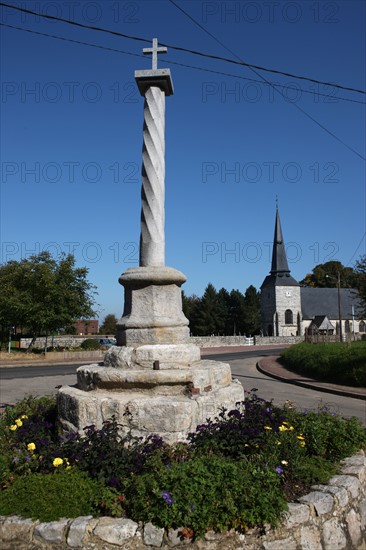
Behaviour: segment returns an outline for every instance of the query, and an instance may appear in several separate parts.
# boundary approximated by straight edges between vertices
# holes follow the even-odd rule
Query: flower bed
[[[251,393],[242,406],[232,411],[222,411],[217,419],[197,428],[187,443],[168,446],[159,437],[151,436],[146,440],[120,436],[118,426],[113,419],[100,430],[88,426],[83,439],[75,434],[62,438],[57,431],[55,402],[45,399],[24,401],[3,413],[1,442],[2,490],[0,494],[0,514],[37,518],[39,522],[7,519],[3,521],[3,532],[8,533],[18,524],[42,544],[48,544],[42,533],[55,529],[60,543],[65,544],[78,525],[91,548],[96,538],[114,545],[118,537],[132,548],[142,548],[150,536],[164,544],[190,543],[199,546],[208,536],[212,543],[225,537],[225,549],[231,539],[239,541],[263,540],[263,548],[274,549],[272,542],[283,539],[289,525],[297,528],[286,548],[301,548],[302,527],[308,533],[318,530],[314,540],[328,540],[319,530],[339,531],[339,542],[360,539],[357,534],[366,513],[365,490],[366,467],[364,455],[359,455],[340,468],[339,461],[366,446],[366,429],[355,419],[344,420],[334,415],[324,406],[321,410],[300,412],[288,405],[277,407]],[[338,516],[340,528],[330,529]],[[302,503],[286,504],[297,499]],[[264,539],[256,539],[264,531]],[[64,517],[80,519],[59,520]]]

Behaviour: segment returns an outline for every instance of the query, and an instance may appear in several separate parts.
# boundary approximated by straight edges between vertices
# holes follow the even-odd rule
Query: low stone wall
[[[291,345],[305,341],[304,340],[304,336],[291,336],[267,337],[257,336],[256,339],[256,345],[264,345],[285,344],[289,344]]]
[[[360,453],[343,461],[340,474],[331,478],[328,484],[314,486],[309,494],[299,499],[299,503],[289,503],[289,510],[281,526],[276,531],[267,526],[263,535],[253,530],[243,535],[232,531],[224,534],[206,533],[205,538],[193,543],[182,538],[181,530],[166,530],[157,528],[150,523],[143,525],[128,519],[103,517],[95,519],[90,516],[68,519],[47,523],[16,517],[0,517],[0,543],[3,550],[67,550],[71,549],[96,550],[112,550],[118,548],[125,550],[145,550],[157,548],[164,550],[182,546],[195,550],[362,550],[366,549],[366,460],[364,452]]]
[[[291,344],[295,344],[304,341],[304,336],[292,336],[270,337],[256,336],[252,337],[238,336],[209,336],[207,337],[191,337],[190,342],[202,348],[215,347],[237,346],[256,345],[270,345]]]

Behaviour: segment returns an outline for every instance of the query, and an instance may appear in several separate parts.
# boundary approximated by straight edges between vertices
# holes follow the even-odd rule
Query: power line
[[[101,49],[104,50],[146,59],[144,55],[109,47],[78,40],[72,39],[38,31],[37,31],[3,23],[0,23],[0,26],[2,26],[16,30],[59,40]],[[261,84],[262,85],[267,83],[253,78],[251,78],[206,68],[194,66],[191,65],[164,59],[164,62],[173,65],[196,70],[220,75]],[[295,90],[303,93],[330,98],[330,95],[319,92],[314,92],[310,90],[306,90],[300,87]],[[338,96],[333,99],[366,105],[366,102]],[[287,88],[287,85],[271,82],[271,87]]]
[[[357,151],[350,146],[330,130],[318,121],[311,115],[295,103],[290,103],[318,126],[357,156],[363,160],[366,160],[366,158]],[[196,25],[213,39],[219,44],[233,55],[238,59],[241,60],[239,56],[224,44],[215,36],[204,27],[182,8],[173,0],[168,0],[185,15]],[[277,89],[262,75],[257,72],[256,68],[252,65],[248,65],[251,71],[273,88],[275,92],[281,95],[285,99],[286,99],[281,91]]]
[[[240,59],[234,54],[238,60],[231,59],[181,47],[171,45],[160,42],[161,45],[173,50],[180,51],[207,58],[222,61],[229,63],[276,74],[302,80],[333,87],[366,95],[366,91],[333,83],[323,81],[295,74],[268,68],[248,63]],[[84,24],[55,16],[44,14],[2,2],[0,2],[0,6],[8,7],[16,10],[22,12],[52,20],[58,21],[83,28],[90,30],[107,33],[112,35],[143,42],[151,42],[151,39],[129,35],[108,29]],[[179,6],[171,0],[169,1],[174,5],[203,30],[212,36],[208,31]],[[216,39],[222,46],[225,46]]]

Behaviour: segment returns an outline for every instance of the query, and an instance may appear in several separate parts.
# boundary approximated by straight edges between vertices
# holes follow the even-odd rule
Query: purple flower
[[[277,466],[275,469],[276,473],[278,473],[280,476],[283,472],[283,468],[281,466]]]
[[[19,461],[19,457],[15,456],[17,457],[14,457],[13,462],[14,463],[20,462]]]
[[[28,463],[29,462],[31,461],[31,458],[28,454],[26,457],[25,455],[25,459]]]
[[[174,501],[172,497],[168,491],[162,491],[162,496],[165,501],[168,505],[172,505],[174,502]]]

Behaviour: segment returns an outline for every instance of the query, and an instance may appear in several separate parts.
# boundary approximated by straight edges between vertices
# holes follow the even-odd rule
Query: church
[[[276,214],[271,269],[270,274],[265,278],[261,288],[261,309],[262,331],[263,336],[302,336],[306,333],[339,334],[341,329],[343,338],[348,334],[366,333],[365,311],[357,290],[345,288],[317,288],[302,286],[291,276],[288,264],[278,208],[276,208]]]

